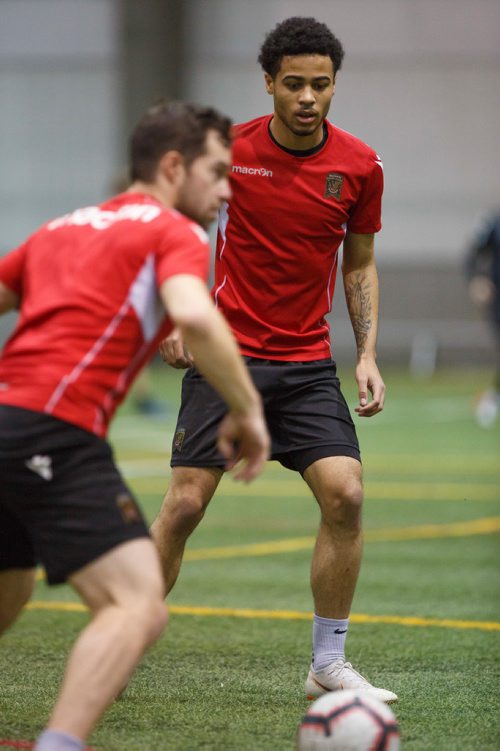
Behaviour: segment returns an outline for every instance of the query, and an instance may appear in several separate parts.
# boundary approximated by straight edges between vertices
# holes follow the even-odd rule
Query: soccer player
[[[475,411],[476,420],[481,427],[488,428],[493,427],[500,414],[500,209],[497,209],[486,218],[479,231],[475,233],[468,249],[465,268],[468,281],[468,287],[470,298],[492,323],[494,342],[494,357],[495,367],[493,384],[479,399]]]
[[[363,495],[360,453],[354,425],[340,388],[330,347],[329,329],[325,317],[331,308],[340,246],[343,242],[342,276],[357,349],[356,379],[359,392],[358,416],[370,417],[383,410],[385,386],[376,363],[378,280],[374,256],[374,233],[381,229],[382,163],[373,149],[326,119],[344,54],[341,43],[324,24],[310,17],[292,17],[277,25],[266,37],[258,57],[263,69],[266,89],[274,101],[274,113],[237,126],[231,177],[232,197],[220,212],[213,297],[230,324],[261,394],[272,439],[272,458],[291,470],[300,472],[319,504],[321,519],[312,561],[311,582],[314,601],[313,659],[304,690],[310,699],[331,690],[356,687],[388,703],[398,699],[394,692],[373,686],[344,659],[349,616],[362,556],[361,510]],[[151,533],[160,551],[167,590],[173,587],[187,538],[200,521],[224,471],[224,460],[216,448],[215,430],[226,409],[197,369],[191,367],[184,377],[180,410],[173,446],[171,483]],[[189,349],[177,331],[160,346],[164,359],[175,367],[192,366]]]
[[[158,556],[138,506],[116,468],[105,436],[109,421],[138,371],[175,323],[195,358],[197,365],[228,405],[228,415],[218,428],[218,445],[228,469],[235,467],[235,475],[248,482],[260,471],[267,457],[269,442],[259,395],[251,381],[229,328],[215,307],[205,285],[211,252],[205,228],[215,217],[222,201],[229,199],[230,121],[213,109],[173,102],[159,104],[147,112],[135,130],[131,142],[131,188],[100,205],[80,209],[46,224],[0,262],[0,312],[20,307],[19,321],[0,358],[0,633],[12,624],[33,590],[36,564],[43,563],[50,585],[69,581],[89,608],[93,617],[79,637],[70,656],[60,693],[47,727],[38,740],[35,751],[80,751],[96,722],[126,682],[147,647],[158,638],[166,624],[165,593]]]

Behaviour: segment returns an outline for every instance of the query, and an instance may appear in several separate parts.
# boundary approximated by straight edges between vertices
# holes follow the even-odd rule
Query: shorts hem
[[[37,562],[27,563],[20,563],[0,562],[0,572],[5,572],[13,570],[29,570],[37,568]]]
[[[102,550],[89,552],[83,561],[70,564],[63,569],[50,572],[45,568],[46,581],[49,586],[54,586],[66,583],[69,578],[85,567],[95,562],[101,557],[105,555],[121,545],[137,539],[145,538],[150,539],[150,534],[146,528],[139,528],[133,533],[128,535],[126,538],[114,541],[108,545],[104,545]]]
[[[186,460],[176,460],[171,459],[170,464],[170,468],[180,467],[184,467],[205,469],[219,469],[225,472],[225,465],[222,461],[218,463],[214,462],[209,462]]]
[[[341,444],[326,444],[328,445],[313,446],[272,456],[286,468],[299,472],[302,476],[308,467],[315,462],[321,459],[331,457],[349,457],[361,462],[361,457],[359,448],[351,445]]]

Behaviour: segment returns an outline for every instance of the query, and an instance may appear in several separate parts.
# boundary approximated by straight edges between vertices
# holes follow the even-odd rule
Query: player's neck
[[[270,132],[277,144],[287,150],[294,151],[308,151],[321,145],[324,140],[324,128],[323,124],[311,134],[306,136],[298,135],[294,134],[289,128],[275,113],[269,125]]]
[[[169,186],[160,186],[154,183],[148,183],[141,181],[134,181],[126,191],[128,193],[138,193],[150,196],[157,200],[160,203],[167,208],[174,208],[174,198],[173,191],[167,188]]]

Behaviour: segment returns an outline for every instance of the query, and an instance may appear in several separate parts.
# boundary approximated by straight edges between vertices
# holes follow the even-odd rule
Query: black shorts
[[[15,568],[30,568],[40,563],[45,567],[49,584],[62,583],[70,575],[121,543],[149,534],[140,510],[114,463],[111,448],[106,441],[85,430],[47,415],[15,407],[0,405],[0,570]]]
[[[331,456],[350,456],[360,461],[359,446],[354,425],[337,377],[335,363],[330,359],[307,362],[274,361],[245,357],[252,378],[263,399],[265,414],[272,441],[272,459],[278,460],[283,466],[303,473],[315,460]],[[216,446],[217,427],[228,409],[217,393],[194,368],[185,373],[182,386],[182,400],[172,447],[171,466],[210,467],[223,468],[225,463]]]

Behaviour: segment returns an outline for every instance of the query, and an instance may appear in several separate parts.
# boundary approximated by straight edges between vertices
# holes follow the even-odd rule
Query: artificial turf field
[[[347,648],[349,659],[374,683],[394,690],[401,698],[394,708],[401,727],[403,748],[407,751],[496,751],[500,748],[499,655],[500,619],[499,551],[500,509],[500,425],[486,431],[476,426],[472,414],[473,396],[488,385],[487,372],[441,372],[428,381],[411,380],[406,373],[384,372],[388,389],[386,410],[377,417],[357,422],[364,462],[366,496],[364,560],[353,608]],[[271,462],[262,477],[247,487],[226,478],[200,527],[191,539],[180,579],[170,598],[171,616],[168,631],[146,656],[123,697],[107,713],[88,743],[104,751],[292,751],[296,727],[308,707],[302,689],[310,658],[311,612],[308,572],[318,513],[309,492],[299,477]],[[43,726],[56,695],[66,654],[88,617],[69,587],[47,588],[41,579],[29,607],[0,643],[0,748],[27,748]],[[153,371],[158,391],[170,402],[171,415],[159,422],[133,413],[129,403],[123,407],[110,435],[119,463],[151,520],[158,509],[170,473],[167,458],[176,415],[180,374],[161,366]],[[343,387],[352,407],[356,404],[350,372]]]

